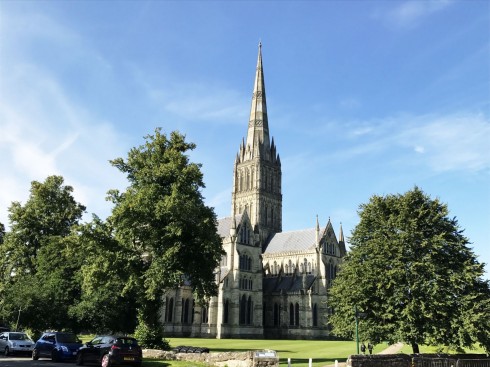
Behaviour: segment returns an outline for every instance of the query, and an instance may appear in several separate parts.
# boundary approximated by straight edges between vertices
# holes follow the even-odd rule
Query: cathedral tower
[[[266,244],[271,235],[282,231],[282,204],[281,181],[281,165],[279,156],[276,152],[274,140],[270,141],[263,68],[262,63],[261,43],[259,46],[256,72],[246,141],[242,141],[234,165],[234,177],[232,197],[232,217],[247,211],[255,231],[259,236],[259,240],[262,244]]]

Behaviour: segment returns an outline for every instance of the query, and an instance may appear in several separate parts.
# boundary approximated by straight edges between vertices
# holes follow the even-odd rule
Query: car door
[[[101,345],[99,351],[99,361],[101,361],[104,354],[108,353],[111,349],[111,348],[114,343],[116,338],[113,336],[104,336],[103,341],[102,339]]]
[[[39,354],[46,357],[51,357],[52,350],[54,349],[55,345],[55,335],[53,334],[47,334],[43,336],[42,341],[39,352],[41,352]]]
[[[0,336],[0,352],[3,352],[5,350],[5,346],[7,345],[8,338],[8,334],[6,333],[1,333]]]
[[[98,336],[96,337],[86,344],[86,348],[84,349],[83,360],[86,362],[94,362],[98,361],[100,346],[102,340],[102,336]]]

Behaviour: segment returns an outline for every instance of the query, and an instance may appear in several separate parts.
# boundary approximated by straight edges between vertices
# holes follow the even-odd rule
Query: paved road
[[[37,361],[33,361],[30,356],[12,356],[6,357],[2,354],[0,357],[0,367],[75,367],[75,362],[61,362],[57,363],[53,362],[49,359],[45,359],[41,358]]]

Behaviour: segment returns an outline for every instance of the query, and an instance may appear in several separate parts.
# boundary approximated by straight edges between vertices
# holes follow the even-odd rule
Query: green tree
[[[92,221],[83,225],[78,228],[77,246],[73,251],[73,257],[81,259],[79,266],[79,270],[75,275],[76,281],[80,286],[80,296],[76,303],[71,306],[69,314],[78,320],[79,324],[84,325],[84,330],[96,333],[106,332],[110,330],[119,332],[132,333],[136,325],[137,301],[139,297],[137,285],[139,281],[135,278],[140,272],[140,255],[122,246],[115,240],[112,229],[107,223],[95,216]]]
[[[0,222],[0,246],[3,242],[3,241],[6,231],[5,233],[5,228],[4,224]]]
[[[330,321],[337,335],[352,337],[354,329],[354,307],[358,308],[365,317],[360,320],[360,335],[363,340],[380,341],[402,341],[412,345],[413,353],[418,353],[418,344],[442,345],[460,348],[469,347],[478,343],[490,351],[490,289],[488,281],[483,281],[484,265],[478,262],[455,218],[449,218],[447,205],[431,198],[416,187],[403,195],[372,196],[368,204],[361,205],[359,211],[360,221],[352,233],[350,250],[330,291],[330,301],[334,311]]]
[[[24,205],[18,202],[13,202],[9,209],[10,231],[6,233],[0,251],[4,255],[1,266],[0,297],[3,301],[0,310],[2,316],[12,324],[17,325],[20,316],[20,325],[36,328],[57,327],[52,322],[60,322],[66,319],[66,315],[54,314],[59,310],[66,310],[66,302],[73,297],[74,286],[70,277],[76,270],[71,258],[65,255],[70,247],[73,226],[77,224],[85,210],[84,206],[76,202],[72,195],[73,187],[64,185],[62,176],[50,176],[42,183],[35,181],[31,183],[30,196]],[[43,310],[50,313],[41,317]]]
[[[187,143],[184,136],[173,131],[168,138],[160,129],[156,129],[154,135],[145,136],[146,143],[140,147],[131,149],[126,160],[118,157],[110,163],[128,176],[129,186],[124,193],[116,190],[109,191],[109,198],[115,204],[109,222],[114,226],[117,240],[125,246],[135,251],[141,258],[141,277],[143,281],[142,287],[145,292],[141,310],[145,315],[139,315],[140,321],[150,326],[159,324],[155,310],[165,290],[179,285],[184,279],[190,282],[196,295],[199,300],[216,294],[215,272],[223,252],[220,238],[217,232],[217,221],[213,209],[204,204],[201,191],[204,186],[200,164],[191,163],[186,153],[195,148],[195,144]]]

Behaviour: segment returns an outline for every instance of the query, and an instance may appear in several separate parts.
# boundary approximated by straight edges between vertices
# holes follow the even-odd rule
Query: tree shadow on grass
[[[344,357],[333,357],[329,358],[312,358],[312,364],[317,366],[319,365],[324,366],[334,364],[336,359],[339,363],[344,362],[345,362],[346,358]],[[291,362],[291,366],[308,366],[309,364],[309,358],[290,358]],[[280,358],[280,365],[283,366],[287,366],[288,364],[288,358]]]

